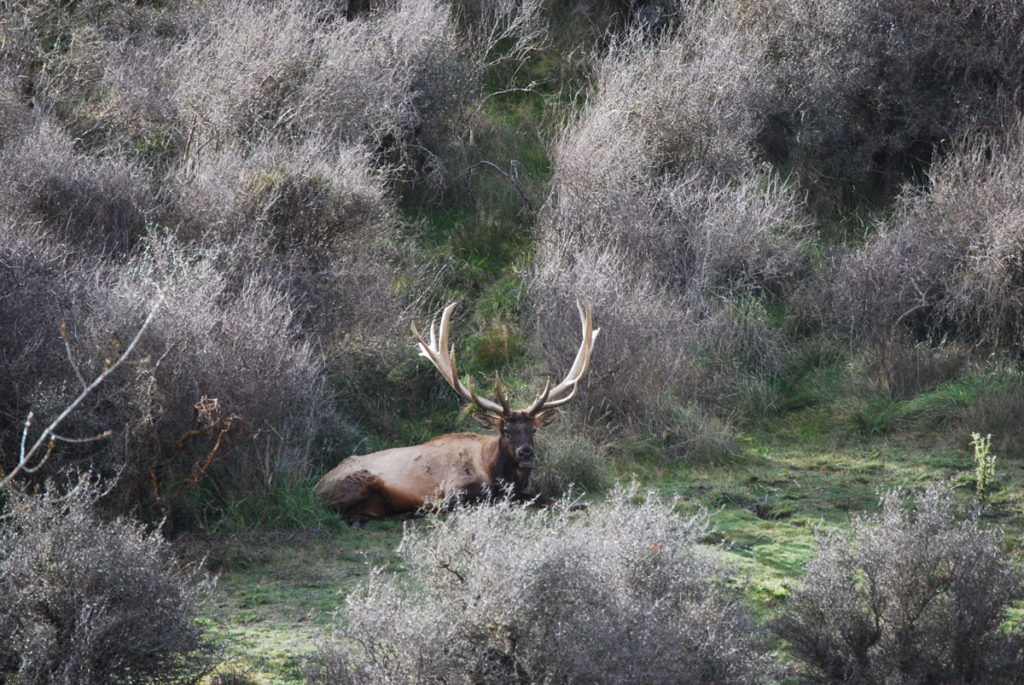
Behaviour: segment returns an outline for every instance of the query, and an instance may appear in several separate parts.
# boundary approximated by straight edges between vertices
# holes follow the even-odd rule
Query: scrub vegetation
[[[1024,102],[1024,10],[1013,0],[0,0],[0,540],[0,680],[15,682],[409,682],[423,679],[522,682],[1009,682],[1023,668],[1021,546],[1024,535]],[[483,389],[497,372],[514,403],[566,370],[575,352],[576,300],[590,300],[600,333],[588,378],[559,421],[540,434],[535,492],[588,506],[535,511],[507,503],[349,530],[315,503],[311,486],[341,458],[468,429],[470,413],[414,349],[408,323],[424,326],[448,302],[460,300],[460,370]],[[96,377],[104,380],[53,425]]]

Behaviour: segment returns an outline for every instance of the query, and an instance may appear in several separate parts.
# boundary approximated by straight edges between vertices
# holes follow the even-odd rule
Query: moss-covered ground
[[[910,431],[880,435],[862,433],[852,421],[819,408],[795,412],[741,437],[741,453],[714,463],[667,463],[654,452],[612,464],[617,479],[634,479],[668,497],[677,497],[681,514],[701,508],[709,510],[715,530],[704,543],[734,567],[736,582],[760,617],[772,616],[801,575],[803,568],[816,552],[815,530],[841,526],[876,509],[878,492],[897,487],[912,491],[939,480],[953,480],[965,506],[977,506],[970,436],[934,434],[929,437]],[[315,650],[319,636],[328,634],[346,598],[378,566],[386,573],[400,572],[395,549],[401,538],[403,523],[383,521],[358,529],[325,524],[297,532],[251,532],[213,537],[208,564],[218,575],[217,590],[202,621],[224,648],[220,677],[230,674],[251,683],[301,683],[303,658]],[[994,486],[982,522],[1001,531],[1007,553],[1020,555],[1024,541],[1024,468],[1019,458],[998,458]]]

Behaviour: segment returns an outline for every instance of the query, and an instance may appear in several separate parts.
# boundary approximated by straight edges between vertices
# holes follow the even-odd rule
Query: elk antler
[[[530,406],[526,413],[533,415],[543,410],[562,406],[574,398],[580,381],[587,372],[594,343],[600,330],[592,327],[591,307],[587,300],[581,305],[577,300],[577,307],[579,311],[582,329],[582,341],[576,357],[572,366],[563,381],[552,388],[549,380],[545,388]],[[567,391],[569,393],[561,398]]]
[[[433,321],[430,330],[430,341],[429,346],[421,337],[413,321],[411,325],[412,331],[417,341],[421,356],[428,358],[434,365],[453,389],[466,400],[475,404],[486,411],[499,415],[504,415],[504,407],[496,402],[483,398],[478,397],[472,389],[460,381],[457,374],[455,360],[454,346],[449,346],[449,336],[451,315],[457,303],[451,303],[444,310],[441,317],[439,336]]]
[[[500,381],[496,376],[495,391],[499,402],[479,397],[470,387],[459,380],[456,368],[454,346],[449,343],[451,316],[457,303],[451,303],[443,311],[439,327],[431,324],[429,345],[421,336],[413,321],[411,328],[419,349],[419,354],[429,359],[449,384],[461,397],[488,412],[501,416],[508,416],[511,412],[509,404],[502,391]],[[583,338],[575,360],[565,379],[553,388],[550,381],[525,413],[533,415],[543,410],[563,406],[575,396],[579,382],[585,374],[589,366],[591,350],[600,329],[593,329],[589,301],[582,305],[577,301],[583,332]]]

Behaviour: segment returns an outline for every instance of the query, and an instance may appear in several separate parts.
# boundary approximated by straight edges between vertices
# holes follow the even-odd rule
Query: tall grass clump
[[[563,507],[537,512],[505,500],[488,507],[460,509],[445,518],[430,518],[421,530],[409,528],[399,550],[408,571],[401,576],[377,576],[349,602],[344,622],[314,660],[312,682],[370,682],[477,681],[519,683],[540,682],[768,682],[773,666],[747,614],[725,587],[723,570],[695,545],[708,526],[704,514],[686,520],[652,495],[641,496],[635,487],[615,489],[604,503],[577,515]]]
[[[819,537],[820,555],[810,562],[800,586],[790,595],[784,612],[772,624],[776,633],[787,640],[810,680],[817,682],[880,683],[904,682],[971,683],[1017,683],[1024,658],[1024,633],[1001,628],[1006,610],[1024,594],[1024,574],[1002,557],[996,535],[979,529],[977,515],[958,521],[954,516],[953,494],[948,486],[932,486],[909,501],[899,490],[882,495],[880,515],[858,520],[849,533],[835,532]]]
[[[94,511],[102,489],[85,478],[63,493],[53,487],[36,496],[9,490],[0,508],[0,652],[0,680],[28,684],[97,685],[114,682],[153,683],[193,683],[213,667],[213,648],[195,622],[200,600],[211,584],[195,566],[181,564],[158,533],[147,533],[140,525],[124,519],[102,521]]]
[[[760,47],[737,30],[731,8],[721,3],[691,9],[692,17],[658,39],[639,31],[622,38],[599,64],[596,89],[577,120],[570,122],[554,145],[554,195],[541,214],[539,243],[530,288],[535,301],[538,337],[544,350],[567,354],[563,323],[555,318],[574,297],[593,301],[605,333],[595,359],[594,400],[622,417],[645,417],[668,396],[685,402],[696,393],[713,398],[724,385],[734,397],[745,380],[735,373],[737,359],[722,358],[722,352],[739,357],[752,377],[777,371],[781,335],[767,323],[763,301],[787,291],[806,263],[801,248],[806,228],[801,202],[788,184],[755,163],[758,112],[769,95]]]
[[[1024,85],[1023,16],[1014,0],[952,2],[923,0],[803,0],[747,4],[743,22],[764,46],[772,67],[775,108],[764,121],[760,139],[768,159],[794,168],[814,207],[839,211],[858,202],[888,200],[898,192],[904,181],[926,171],[937,146],[972,131],[998,131],[1008,106],[1016,108],[1019,89]]]

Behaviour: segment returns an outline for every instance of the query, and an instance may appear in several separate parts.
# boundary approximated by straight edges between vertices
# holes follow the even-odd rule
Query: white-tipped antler
[[[552,388],[549,380],[544,390],[535,400],[526,413],[534,414],[543,410],[562,406],[570,401],[575,397],[579,383],[588,370],[593,346],[600,329],[594,329],[592,325],[591,308],[589,302],[585,301],[582,305],[578,300],[577,305],[580,316],[582,331],[582,337],[581,344],[573,364],[563,381]],[[567,392],[569,393],[562,397]]]
[[[500,382],[496,379],[495,390],[499,402],[479,397],[470,387],[459,380],[456,368],[454,346],[449,343],[451,316],[457,303],[451,303],[443,311],[439,327],[431,323],[429,344],[424,340],[413,322],[411,328],[421,355],[429,359],[453,389],[464,399],[475,404],[483,410],[501,416],[508,416],[511,412],[501,389]],[[580,381],[588,370],[591,352],[599,330],[592,327],[591,311],[589,302],[577,303],[583,332],[583,338],[575,360],[565,379],[553,388],[550,381],[525,413],[533,415],[543,410],[562,406],[574,398]]]
[[[449,336],[451,316],[457,303],[451,303],[444,310],[441,317],[439,337],[433,321],[430,330],[430,343],[425,342],[419,333],[413,321],[411,325],[412,331],[417,341],[420,356],[428,358],[434,365],[453,389],[466,400],[475,404],[486,411],[501,415],[505,414],[502,405],[488,399],[478,397],[472,389],[461,382],[458,377],[456,369],[454,346],[449,346]]]

